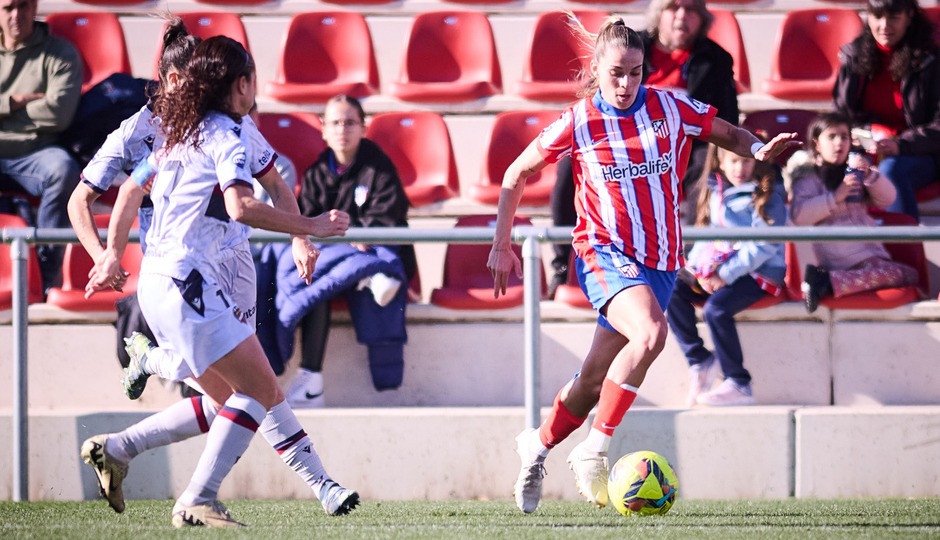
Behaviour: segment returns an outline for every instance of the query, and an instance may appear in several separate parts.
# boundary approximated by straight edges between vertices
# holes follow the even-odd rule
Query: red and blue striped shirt
[[[693,138],[706,139],[710,134],[717,109],[684,95],[644,87],[640,87],[635,104],[626,111],[616,109],[604,101],[598,90],[593,99],[583,99],[564,111],[559,119],[544,129],[537,139],[539,149],[545,161],[554,162],[571,153],[575,185],[575,204],[578,220],[573,232],[573,245],[582,257],[596,245],[613,245],[645,266],[663,271],[675,271],[680,266],[682,245],[679,210],[681,182],[687,166]]]

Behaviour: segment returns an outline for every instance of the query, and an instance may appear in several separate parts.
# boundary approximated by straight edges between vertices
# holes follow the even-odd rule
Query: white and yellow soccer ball
[[[678,492],[678,478],[669,463],[663,456],[651,451],[639,451],[621,457],[610,470],[608,488],[610,502],[622,515],[646,515],[665,514],[672,507]]]

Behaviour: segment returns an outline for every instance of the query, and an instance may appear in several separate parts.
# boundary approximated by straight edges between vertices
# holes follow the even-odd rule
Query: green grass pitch
[[[611,509],[598,510],[581,501],[544,501],[536,513],[525,516],[509,501],[365,501],[351,516],[326,517],[317,501],[225,501],[235,517],[250,526],[240,530],[174,530],[168,520],[173,501],[130,500],[123,515],[114,514],[103,501],[71,502],[0,502],[0,538],[73,539],[254,538],[285,540],[290,539],[502,539],[692,539],[696,538],[735,539],[895,539],[940,539],[940,498],[933,499],[779,500],[688,501],[680,499],[666,516],[624,518]]]

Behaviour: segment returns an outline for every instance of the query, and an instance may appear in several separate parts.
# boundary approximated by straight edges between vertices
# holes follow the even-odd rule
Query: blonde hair
[[[593,47],[593,59],[596,63],[611,46],[626,49],[635,49],[644,52],[644,46],[639,34],[627,25],[621,17],[613,16],[608,18],[600,27],[596,35],[586,29],[574,13],[566,11],[569,17],[569,25],[573,34],[586,44]],[[581,72],[581,80],[585,81],[583,88],[578,93],[578,97],[589,97],[598,89],[598,83],[594,74]]]

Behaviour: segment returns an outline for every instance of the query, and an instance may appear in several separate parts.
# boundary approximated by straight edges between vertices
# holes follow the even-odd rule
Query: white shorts
[[[257,292],[255,264],[247,240],[244,245],[229,249],[222,249],[218,279],[222,290],[231,297],[240,311],[236,314],[252,328],[256,328]]]
[[[242,321],[235,302],[211,277],[202,277],[195,269],[183,283],[168,276],[147,271],[145,258],[137,290],[141,311],[148,322],[161,348],[178,359],[175,380],[181,380],[189,376],[200,376],[214,363],[254,334],[254,327]]]

